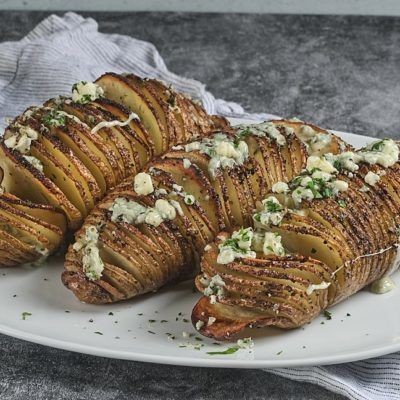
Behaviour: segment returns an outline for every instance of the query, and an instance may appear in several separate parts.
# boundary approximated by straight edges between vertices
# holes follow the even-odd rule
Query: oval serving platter
[[[221,353],[233,346],[228,343],[218,344],[197,334],[190,322],[190,313],[199,296],[193,289],[193,282],[185,282],[135,300],[117,304],[98,306],[79,303],[71,293],[63,287],[60,278],[63,261],[62,257],[49,259],[45,265],[38,267],[20,267],[5,269],[0,272],[0,333],[47,346],[99,356],[122,359],[189,366],[244,368],[266,368],[328,364],[348,362],[386,354],[400,350],[400,316],[397,309],[400,302],[400,292],[398,288],[384,295],[376,295],[364,290],[328,310],[330,314],[322,315],[304,328],[288,331],[267,328],[250,332],[255,344],[253,350],[241,349],[230,354],[208,354],[214,352]],[[371,138],[334,131],[356,147],[364,146]],[[396,284],[400,287],[400,273],[395,273],[393,277]],[[249,121],[234,119],[232,123],[244,123]]]

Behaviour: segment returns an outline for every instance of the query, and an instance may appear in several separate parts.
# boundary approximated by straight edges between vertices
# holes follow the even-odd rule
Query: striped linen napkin
[[[74,13],[68,13],[61,17],[53,15],[44,20],[19,42],[5,42],[0,44],[0,130],[6,126],[5,118],[19,114],[28,106],[41,103],[52,96],[70,93],[71,84],[78,80],[92,80],[109,70],[119,73],[128,71],[138,75],[157,78],[172,84],[178,90],[200,99],[209,113],[218,114],[229,117],[239,117],[253,119],[267,119],[275,117],[269,114],[247,114],[240,105],[215,98],[200,82],[180,77],[170,72],[155,47],[150,43],[120,35],[99,33],[97,23],[91,18],[86,19]],[[400,400],[400,354],[392,354],[387,356],[347,364],[326,366],[272,369],[267,371],[293,380],[309,382],[320,385],[332,391],[356,400]]]

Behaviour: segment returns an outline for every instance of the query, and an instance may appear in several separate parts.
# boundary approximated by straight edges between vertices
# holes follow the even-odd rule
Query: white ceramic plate
[[[261,368],[341,363],[373,357],[400,350],[400,315],[397,308],[400,303],[400,290],[396,289],[384,295],[376,295],[364,290],[344,302],[331,308],[332,319],[328,320],[321,316],[304,328],[290,331],[282,331],[275,329],[259,329],[251,332],[255,343],[254,351],[242,350],[230,355],[210,355],[206,352],[224,350],[230,345],[215,345],[212,340],[204,339],[198,341],[195,336],[188,339],[182,337],[182,332],[196,333],[189,321],[192,307],[200,296],[192,291],[192,283],[187,282],[135,300],[113,305],[102,306],[86,305],[78,302],[71,292],[64,288],[60,280],[62,268],[62,258],[49,260],[48,265],[34,268],[28,267],[6,269],[0,272],[0,333],[48,346],[100,356],[141,361],[181,365],[215,367]],[[343,138],[357,147],[365,144],[370,138],[343,133],[339,133]],[[400,287],[400,275],[395,273],[394,279]],[[168,339],[167,332],[175,336],[174,340]]]

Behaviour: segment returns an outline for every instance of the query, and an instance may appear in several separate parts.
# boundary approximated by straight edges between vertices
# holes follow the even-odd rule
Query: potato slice
[[[142,79],[135,75],[131,74],[125,76],[151,105],[157,118],[161,130],[162,130],[165,141],[163,144],[163,150],[165,151],[170,147],[178,142],[179,133],[177,132],[179,129],[179,125],[169,104],[164,101],[163,97],[159,95],[158,91],[153,89],[151,85],[148,85],[145,79]]]
[[[22,200],[15,196],[9,193],[5,193],[0,196],[1,201],[5,203],[11,207],[21,211],[26,214],[35,218],[39,220],[58,227],[64,233],[66,232],[67,226],[65,215],[61,212],[56,211],[55,207],[49,205],[43,204],[39,204],[28,201]]]
[[[124,129],[131,137],[134,144],[133,145],[134,149],[138,152],[141,168],[153,157],[155,150],[154,144],[150,135],[139,119],[132,119],[128,126],[124,127]],[[115,118],[125,122],[130,116],[130,110],[121,104],[106,98],[100,98],[95,101],[95,105],[111,113]]]
[[[48,246],[43,246],[50,251],[51,251],[59,246],[61,242],[63,236],[63,232],[60,228],[56,226],[40,220],[32,216],[26,214],[20,210],[11,206],[5,202],[0,198],[0,213],[8,220],[10,224],[16,223],[16,224],[22,224],[33,229],[39,237],[45,237],[48,244]]]
[[[100,77],[95,83],[103,88],[105,97],[121,103],[139,116],[147,131],[148,131],[155,146],[156,154],[159,154],[165,150],[168,142],[164,132],[162,130],[161,123],[156,115],[153,107],[145,97],[141,93],[136,86],[126,78],[120,75],[112,73],[107,73]]]
[[[72,204],[61,190],[49,179],[45,175],[35,168],[24,159],[22,155],[5,147],[3,143],[0,146],[0,165],[4,172],[4,178],[2,184],[6,191],[13,194],[18,197],[38,203],[53,205],[58,209],[63,211],[67,217],[68,221],[69,227],[73,229],[80,225],[82,216],[79,210]]]
[[[125,134],[125,131],[116,126],[114,127],[104,128],[92,133],[95,136],[99,135],[112,151],[118,166],[118,171],[119,181],[131,174],[136,172],[138,161],[136,152],[133,152],[131,144]],[[90,103],[84,104],[70,103],[62,105],[62,109],[68,113],[78,118],[83,122],[91,129],[101,122],[109,122],[115,120],[112,115],[98,109]]]

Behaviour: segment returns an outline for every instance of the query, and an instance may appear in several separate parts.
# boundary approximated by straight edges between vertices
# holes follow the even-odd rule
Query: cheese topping
[[[206,154],[210,157],[209,166],[208,168],[211,176],[215,178],[216,172],[219,168],[231,168],[237,165],[241,165],[248,159],[248,147],[245,141],[236,141],[222,133],[218,133],[211,137],[203,138],[201,142],[193,142],[185,145],[185,152],[198,151],[201,153]]]
[[[244,229],[243,228],[238,231],[233,232],[231,238],[225,239],[219,246],[219,253],[217,259],[217,263],[222,264],[227,264],[233,262],[237,258],[256,258],[256,253],[251,250],[251,246],[253,235],[253,231],[251,227],[248,228]]]
[[[237,136],[240,138],[244,138],[245,136],[254,135],[260,137],[268,137],[276,142],[278,145],[283,146],[286,144],[286,140],[285,136],[281,134],[278,128],[279,126],[270,121],[266,121],[261,123],[235,126],[237,130]],[[285,130],[286,133],[290,134],[291,132],[290,130],[288,131]]]
[[[101,129],[105,128],[109,128],[117,126],[123,127],[129,125],[132,120],[140,120],[139,116],[136,114],[132,112],[129,116],[125,121],[116,120],[110,121],[103,121],[99,123],[91,129],[91,133],[95,133]]]
[[[98,85],[92,82],[81,81],[76,83],[72,86],[72,100],[77,103],[84,104],[96,100],[104,95],[104,90]]]
[[[210,279],[207,287],[204,289],[203,294],[211,298],[211,302],[213,303],[216,299],[216,298],[220,298],[224,295],[224,291],[225,283],[221,277],[221,276],[217,274]]]
[[[365,175],[364,180],[365,182],[370,185],[373,186],[380,180],[380,176],[377,174],[371,171],[370,171]]]
[[[196,323],[195,327],[197,328],[195,329],[199,331],[204,325],[204,322],[200,320],[199,319]]]
[[[274,225],[279,225],[286,213],[286,209],[282,206],[277,198],[273,196],[270,196],[262,201],[263,206],[263,210],[254,214],[253,218],[255,222],[263,226]]]
[[[144,172],[142,172],[137,174],[134,178],[134,189],[137,194],[142,195],[146,195],[151,193],[155,190],[154,189],[151,177],[150,175]]]
[[[285,193],[289,191],[289,187],[287,183],[280,181],[272,185],[272,192],[277,193]]]
[[[332,140],[332,135],[329,133],[318,132],[308,125],[302,125],[299,131],[298,136],[299,138],[306,146],[309,154],[314,155],[312,154],[319,155],[325,152],[330,145]]]
[[[323,290],[328,288],[331,284],[332,283],[323,281],[319,284],[310,284],[306,290],[307,295],[311,295],[315,290]]]
[[[39,138],[39,133],[35,130],[28,126],[24,126],[17,123],[12,126],[18,129],[9,136],[8,135],[11,131],[7,131],[7,136],[8,136],[4,141],[5,146],[22,154],[26,154],[30,151],[31,143]]]
[[[41,172],[43,172],[43,165],[40,160],[35,157],[31,156],[24,155],[23,158],[27,160],[31,165]]]
[[[157,199],[154,207],[146,207],[134,201],[128,200],[124,198],[117,198],[109,209],[112,213],[111,218],[113,222],[120,220],[127,223],[131,223],[135,224],[146,223],[153,226],[159,226],[164,220],[173,220],[176,216],[176,208],[168,201],[164,199]]]
[[[240,349],[246,349],[248,350],[254,348],[254,343],[251,337],[247,338],[239,339],[237,341],[237,345],[239,348]]]
[[[238,231],[233,232],[230,238],[225,239],[219,246],[219,253],[216,261],[220,264],[227,264],[234,261],[237,258],[256,258],[256,251],[262,252],[266,255],[270,255],[272,254],[280,256],[285,255],[285,250],[282,244],[282,239],[280,235],[272,232],[260,231],[253,232],[253,229],[250,227],[246,229],[242,228]]]
[[[101,278],[104,265],[99,253],[98,243],[99,239],[99,232],[97,227],[93,225],[88,225],[84,236],[79,238],[73,245],[73,249],[78,252],[82,252],[83,256],[82,257],[83,270],[84,270],[86,276],[91,280],[97,280]]]
[[[191,161],[189,159],[185,158],[183,160],[183,167],[186,169],[190,168],[191,165]]]
[[[264,235],[263,247],[262,249],[264,254],[267,255],[277,255],[281,256],[285,255],[285,251],[283,246],[282,243],[282,239],[280,235],[276,233],[270,232],[265,232]]]

